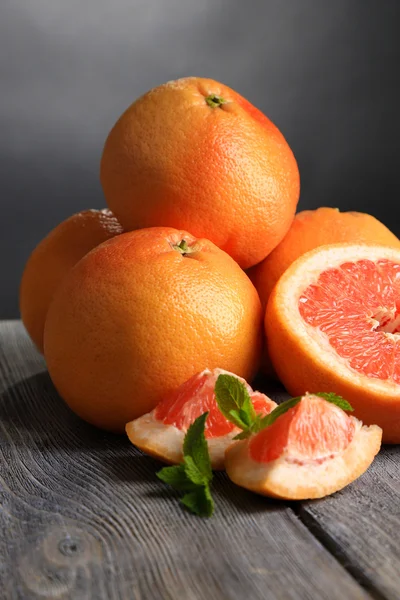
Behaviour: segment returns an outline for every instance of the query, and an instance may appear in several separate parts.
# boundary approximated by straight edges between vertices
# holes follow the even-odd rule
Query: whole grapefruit
[[[43,336],[45,319],[52,298],[63,277],[80,259],[96,246],[122,232],[122,227],[109,209],[102,210],[85,210],[73,215],[61,223],[46,236],[32,252],[26,264],[21,280],[19,297],[21,318],[29,335],[39,350],[43,353]]]
[[[263,307],[267,304],[268,298],[275,284],[287,268],[299,257],[309,251],[322,245],[338,243],[371,243],[400,248],[400,240],[382,223],[370,214],[351,211],[343,212],[336,208],[322,207],[315,210],[307,210],[297,213],[287,234],[281,242],[265,260],[251,269],[248,274],[258,290]]]
[[[123,432],[126,423],[152,410],[160,400],[200,370],[219,367],[250,380],[256,372],[259,362],[262,315],[258,294],[247,276],[230,256],[206,239],[198,239],[185,231],[168,228],[148,228],[124,234],[100,245],[80,261],[64,279],[51,304],[45,326],[44,352],[50,375],[61,396],[78,415],[92,424],[111,431]]]
[[[154,226],[169,226],[188,230],[198,237],[206,237],[233,257],[242,268],[248,268],[265,258],[284,236],[292,223],[299,196],[299,172],[293,153],[281,132],[265,115],[232,89],[211,79],[192,77],[166,83],[148,92],[129,107],[114,125],[105,143],[101,163],[100,178],[108,205],[117,216],[126,230]]]

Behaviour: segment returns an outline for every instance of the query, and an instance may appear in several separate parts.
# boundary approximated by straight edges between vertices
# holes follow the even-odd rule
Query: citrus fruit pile
[[[400,240],[371,215],[326,208],[296,213],[300,190],[299,172],[294,155],[279,129],[262,113],[234,90],[213,80],[192,77],[162,84],[135,101],[120,117],[106,139],[100,165],[100,178],[108,209],[82,211],[57,226],[34,250],[25,266],[20,289],[21,317],[30,336],[44,356],[55,387],[74,412],[91,424],[113,432],[127,432],[132,442],[146,452],[181,467],[193,459],[184,455],[194,423],[203,418],[196,432],[204,437],[211,468],[225,468],[235,482],[263,493],[287,498],[318,497],[341,488],[364,471],[379,448],[382,427],[384,441],[400,443]],[[260,368],[273,372],[300,402],[278,418],[274,402],[248,385]],[[342,405],[332,406],[320,393],[343,397],[354,406],[355,416],[347,417]],[[217,382],[228,374],[236,392],[229,401]],[[224,401],[230,403],[230,411],[221,410]],[[244,406],[235,403],[245,393]]]

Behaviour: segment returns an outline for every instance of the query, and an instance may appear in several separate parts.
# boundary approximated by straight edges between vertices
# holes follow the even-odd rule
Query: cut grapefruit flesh
[[[253,459],[262,462],[269,462],[285,455],[287,460],[302,463],[312,461],[320,462],[336,454],[345,450],[354,437],[355,429],[355,422],[343,410],[319,397],[307,394],[298,404],[279,417],[273,424],[260,432],[250,443],[250,454]]]
[[[234,483],[263,495],[290,500],[303,500],[323,497],[339,490],[359,477],[371,464],[380,447],[382,435],[382,430],[377,426],[366,427],[355,417],[349,416],[341,409],[317,396],[311,394],[304,396],[298,404],[279,417],[273,424],[247,440],[235,442],[226,450],[225,461],[227,474]]]
[[[319,248],[302,256],[289,267],[275,287],[267,306],[265,325],[269,354],[278,376],[291,394],[300,395],[308,391],[333,391],[347,398],[355,409],[355,414],[365,422],[376,423],[382,427],[384,441],[400,443],[400,253],[398,249],[366,244],[360,245],[338,244]]]
[[[175,390],[166,396],[154,410],[127,424],[126,431],[129,438],[132,443],[146,453],[167,463],[174,464],[182,462],[183,458],[182,452],[183,440],[188,429],[195,419],[204,413],[208,412],[205,428],[205,435],[208,445],[212,467],[214,469],[224,469],[224,451],[230,444],[234,436],[240,433],[240,429],[225,418],[219,410],[216,401],[214,391],[216,380],[220,374],[234,375],[222,369],[206,370],[196,374]],[[252,390],[245,380],[235,375],[246,387],[252,400],[256,413],[266,415],[276,407],[276,403],[263,394]]]

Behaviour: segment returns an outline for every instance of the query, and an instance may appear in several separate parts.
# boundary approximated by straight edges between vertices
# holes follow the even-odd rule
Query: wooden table
[[[264,499],[233,485],[222,472],[215,477],[214,492],[217,513],[210,519],[200,519],[181,509],[174,492],[154,478],[160,464],[136,450],[125,437],[107,434],[86,424],[73,415],[60,399],[52,386],[42,358],[34,349],[18,321],[0,323],[0,499],[0,599],[83,599],[172,600],[335,599],[340,600],[400,598],[400,453],[397,447],[385,447],[368,472],[348,488],[324,500],[299,503],[286,503]],[[263,388],[279,401],[284,395],[282,389]]]

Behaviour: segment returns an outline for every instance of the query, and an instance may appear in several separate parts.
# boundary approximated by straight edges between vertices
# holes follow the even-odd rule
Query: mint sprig
[[[238,434],[234,439],[244,439],[248,437],[258,429],[260,418],[256,413],[246,386],[237,377],[226,374],[221,374],[217,379],[214,391],[216,399],[219,409],[226,419],[242,430],[242,433]]]
[[[215,393],[216,399],[219,409],[226,418],[243,431],[234,438],[236,440],[242,440],[247,438],[251,435],[257,433],[266,427],[271,425],[282,415],[301,401],[302,396],[289,399],[283,402],[267,415],[263,416],[255,412],[249,393],[245,385],[235,377],[231,375],[222,374],[218,377],[215,387]],[[328,393],[323,392],[312,394],[320,397],[346,411],[353,411],[352,406],[342,397],[334,393]]]
[[[327,393],[323,392],[313,394],[315,395],[325,399],[325,400],[334,404],[340,408],[345,411],[353,412],[354,410],[350,403],[341,396],[331,392]]]
[[[267,415],[261,419],[261,429],[271,425],[282,415],[295,406],[300,402],[303,396],[299,396],[287,400],[283,402]],[[340,396],[332,392],[328,393],[322,392],[314,393],[312,395],[320,397],[329,402],[334,404],[345,411],[354,411],[350,403]]]
[[[226,418],[243,431],[232,439],[237,440],[247,439],[250,435],[258,432],[264,427],[263,422],[265,417],[256,413],[250,395],[245,385],[237,377],[226,374],[221,374],[217,379],[215,387],[215,396],[219,409]]]
[[[208,412],[205,412],[191,424],[184,438],[183,449],[184,461],[182,464],[163,468],[156,474],[159,479],[168,484],[175,489],[185,493],[180,502],[189,510],[199,516],[211,517],[215,508],[210,489],[210,484],[213,477],[207,443],[204,433]]]

